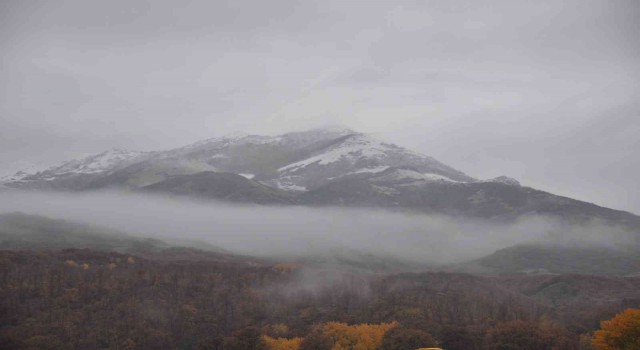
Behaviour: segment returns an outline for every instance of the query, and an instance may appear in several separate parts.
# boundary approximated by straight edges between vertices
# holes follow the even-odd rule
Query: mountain
[[[277,136],[235,135],[201,141],[185,147],[167,151],[145,153],[117,150],[69,162],[38,173],[25,175],[4,183],[10,187],[88,189],[116,186],[132,188],[146,186],[166,179],[170,176],[192,174],[204,171],[226,172],[240,174],[273,187],[291,191],[304,191],[322,186],[334,180],[360,174],[373,173],[393,166],[408,166],[421,172],[437,175],[456,181],[474,181],[470,177],[433,159],[394,145],[382,142],[363,134],[346,129],[318,129],[302,132],[296,132]],[[71,185],[70,180],[84,179]]]
[[[64,190],[82,188],[84,184],[104,175],[118,170],[143,159],[147,154],[143,152],[114,149],[99,154],[86,157],[81,159],[69,161],[38,172],[18,171],[16,174],[0,179],[2,183],[11,187],[41,189],[59,189]]]
[[[194,174],[174,176],[166,180],[143,187],[142,190],[152,192],[165,193],[177,195],[184,195],[205,198],[223,200],[233,202],[250,202],[260,204],[294,204],[293,196],[284,191],[271,188],[262,184],[233,173],[219,173],[207,171]]]
[[[408,168],[391,168],[382,172],[361,177],[352,177],[339,180],[322,187],[300,194],[301,201],[307,204],[326,205],[340,205],[397,208],[406,208],[417,212],[436,213],[457,216],[466,216],[508,220],[527,215],[543,215],[560,217],[578,222],[597,219],[629,227],[640,227],[640,217],[631,214],[560,196],[520,185],[513,178],[506,181],[502,178],[492,180],[463,182],[439,177],[433,174],[424,174]]]
[[[501,249],[489,255],[473,261],[455,266],[453,270],[475,273],[494,274],[575,274],[636,276],[640,275],[640,256],[637,248],[626,247],[626,249],[609,247],[600,245],[584,246],[569,246],[545,244],[521,244]]]
[[[512,219],[525,215],[538,214],[556,216],[575,221],[597,219],[635,229],[640,228],[640,217],[629,213],[610,209],[522,186],[516,180],[503,176],[489,180],[477,180],[432,158],[348,129],[338,128],[325,128],[273,136],[249,135],[233,135],[201,141],[184,147],[166,151],[146,153],[116,150],[69,162],[37,173],[17,175],[4,181],[2,185],[13,188],[82,191],[113,188],[149,192],[158,192],[223,200],[263,204],[291,204],[317,206],[330,205],[399,209],[425,213],[435,213],[496,219]]]
[[[62,220],[52,219],[40,216],[17,213],[0,214],[0,249],[4,250],[11,249],[52,249],[85,248],[116,251],[125,251],[142,248],[149,250],[156,250],[168,248],[170,246],[160,240],[136,238],[120,232],[100,227]]]

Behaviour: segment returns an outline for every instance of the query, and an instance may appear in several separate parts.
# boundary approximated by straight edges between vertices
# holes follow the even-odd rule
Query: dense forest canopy
[[[598,323],[622,310],[639,304],[640,279],[579,276],[476,276],[454,273],[374,274],[331,270],[304,265],[247,261],[219,261],[202,259],[188,250],[143,256],[82,249],[33,251],[0,251],[0,347],[4,349],[154,349],[400,349],[402,344],[419,347],[439,346],[448,349],[502,349],[516,337],[521,344],[518,349],[578,349],[580,342],[598,328]],[[609,297],[608,301],[601,296],[604,291]],[[607,285],[613,290],[600,290]],[[312,277],[321,283],[311,283]]]

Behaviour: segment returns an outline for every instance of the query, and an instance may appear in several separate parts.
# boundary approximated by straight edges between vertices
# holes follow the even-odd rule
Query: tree
[[[223,347],[224,350],[266,350],[266,345],[258,330],[252,327],[248,327],[234,334],[234,336],[225,339]]]
[[[577,339],[573,339],[564,328],[551,324],[546,324],[540,325],[536,323],[518,320],[498,324],[487,332],[485,339],[485,348],[492,350],[537,350],[541,349],[560,350],[578,349]]]
[[[592,343],[596,350],[615,350],[619,349],[628,350],[640,350],[640,309],[628,309],[613,317],[612,319],[601,322],[601,329],[595,332]]]
[[[299,350],[331,350],[333,346],[333,342],[330,337],[326,335],[320,331],[313,331],[307,335],[301,342]]]
[[[470,331],[463,327],[455,326],[444,326],[440,338],[442,342],[441,346],[445,349],[450,350],[472,350],[479,349],[480,341],[477,335],[471,333]]]
[[[436,346],[436,343],[432,336],[428,332],[420,330],[398,327],[387,332],[384,336],[382,342],[381,350],[402,350],[423,348]]]
[[[348,325],[344,323],[334,322],[330,322],[324,325],[324,333],[330,337],[334,342],[333,350],[343,349],[364,350],[377,350],[380,346],[385,333],[398,326],[397,322],[377,324],[366,324]]]
[[[302,338],[293,338],[289,339],[285,338],[274,338],[264,335],[263,339],[266,345],[266,350],[299,350]]]
[[[592,344],[593,340],[593,336],[591,334],[585,333],[586,334],[581,334],[579,337],[579,349],[582,350],[594,350],[594,348]]]

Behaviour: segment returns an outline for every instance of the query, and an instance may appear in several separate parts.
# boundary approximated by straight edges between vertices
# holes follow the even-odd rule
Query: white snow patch
[[[368,159],[379,159],[385,157],[392,146],[368,137],[364,135],[354,135],[338,145],[329,149],[325,152],[298,162],[290,164],[279,169],[280,172],[291,171],[313,164],[326,165],[342,160],[353,161],[363,158]]]
[[[385,175],[376,179],[384,181],[405,180],[412,180],[428,182],[440,181],[455,182],[459,182],[438,174],[426,173],[420,173],[420,172],[408,169],[399,169],[389,174]]]
[[[102,172],[110,169],[122,162],[134,160],[148,153],[142,152],[113,149],[103,153],[86,157],[82,159],[69,161],[49,168],[44,170],[36,171],[20,171],[12,176],[1,179],[3,182],[16,181],[22,181],[29,176],[43,174],[37,179],[48,181],[55,180],[57,176],[68,174],[93,174]]]
[[[284,183],[280,181],[276,182],[276,187],[283,190],[292,191],[307,191],[309,190],[305,187],[293,184],[294,183]]]
[[[112,167],[121,162],[136,158],[144,154],[143,152],[120,150],[112,150],[96,155],[87,157],[83,159],[71,161],[49,170],[52,174],[57,175],[67,173],[86,174],[90,174],[102,172]]]
[[[288,191],[305,191],[309,190],[305,187],[297,184],[296,183],[294,179],[299,177],[295,176],[284,176],[276,181],[274,184],[277,188]]]
[[[281,142],[283,138],[280,136],[275,137],[267,136],[252,135],[242,139],[243,143],[256,144],[256,145],[269,144]]]
[[[249,136],[248,134],[240,132],[235,132],[237,133],[233,133],[220,137],[216,137],[203,140],[194,143],[186,146],[178,150],[186,151],[198,148],[214,143],[220,143],[218,142],[228,143],[237,141]]]
[[[254,174],[242,173],[238,174],[248,179],[252,179],[256,176]]]
[[[374,174],[382,172],[390,168],[390,166],[379,166],[377,167],[372,167],[364,168],[354,171],[341,175],[333,177],[327,178],[327,180],[333,180],[351,175],[366,173]]]
[[[390,168],[389,166],[379,166],[377,167],[373,167],[365,168],[350,172],[351,173],[345,174],[348,175],[363,173],[377,173],[382,172]]]
[[[481,181],[478,182],[487,182],[502,183],[508,185],[518,187],[522,185],[515,179],[505,176],[500,176],[489,180]]]
[[[190,151],[212,145],[219,145],[221,144],[226,146],[231,145],[254,144],[259,145],[277,143],[282,141],[283,137],[281,136],[274,136],[252,135],[238,132],[240,133],[234,133],[219,137],[202,140],[179,149],[180,152]]]

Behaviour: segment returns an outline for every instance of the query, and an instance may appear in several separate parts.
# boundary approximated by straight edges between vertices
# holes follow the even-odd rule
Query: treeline
[[[565,319],[566,310],[559,312],[555,308],[520,293],[497,287],[494,280],[463,274],[434,273],[375,276],[349,272],[304,268],[296,264],[273,265],[254,262],[230,262],[187,260],[181,261],[174,256],[167,260],[87,250],[65,250],[61,251],[0,251],[0,349],[211,349],[234,350],[265,349],[402,349],[437,346],[450,350],[505,349],[504,343],[525,340],[514,348],[527,349],[530,342],[535,349],[579,349],[581,333],[585,344],[586,335],[597,327],[597,321]],[[609,316],[621,310],[617,305],[601,312]]]

